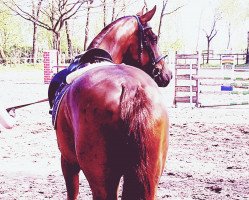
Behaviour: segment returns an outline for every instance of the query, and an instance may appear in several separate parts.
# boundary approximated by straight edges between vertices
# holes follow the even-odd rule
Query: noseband
[[[142,66],[142,60],[141,62],[142,53],[145,47],[149,56],[150,60],[149,66],[153,66],[152,73],[153,78],[155,78],[161,74],[163,69],[156,67],[157,63],[158,63],[167,56],[160,56],[157,58],[156,59],[153,51],[149,44],[149,42],[147,39],[146,30],[151,29],[153,29],[148,25],[144,27],[140,21],[139,17],[135,15],[134,16],[138,23],[138,27],[139,33],[138,37],[140,45],[139,44],[138,53],[138,58],[137,62]]]

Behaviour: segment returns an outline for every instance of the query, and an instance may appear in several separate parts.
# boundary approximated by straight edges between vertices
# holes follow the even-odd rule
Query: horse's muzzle
[[[155,80],[159,87],[167,87],[173,77],[171,70],[170,72],[161,76],[159,76],[158,75],[157,80]]]

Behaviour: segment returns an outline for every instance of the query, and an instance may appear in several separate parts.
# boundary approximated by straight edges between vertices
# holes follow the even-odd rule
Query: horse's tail
[[[125,137],[126,147],[125,149],[127,153],[126,156],[127,167],[126,171],[124,175],[124,180],[127,180],[126,177],[130,177],[134,183],[133,193],[135,189],[139,195],[147,193],[145,191],[149,192],[150,185],[149,185],[151,181],[147,180],[148,174],[147,168],[149,156],[147,154],[147,147],[150,142],[150,135],[153,134],[153,120],[152,113],[153,113],[151,101],[146,94],[143,88],[139,86],[132,87],[132,88],[124,86],[123,87],[121,98],[121,117],[123,122],[124,122],[126,134]],[[140,199],[141,196],[137,196],[137,198],[133,196],[135,200],[136,199]],[[129,180],[129,185],[133,185],[130,182]]]

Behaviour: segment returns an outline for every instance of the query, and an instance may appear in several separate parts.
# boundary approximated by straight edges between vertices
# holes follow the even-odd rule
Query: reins
[[[31,105],[44,102],[48,101],[48,98],[44,99],[33,102],[25,104],[15,106],[7,108],[6,111],[8,112],[13,109],[17,109]]]

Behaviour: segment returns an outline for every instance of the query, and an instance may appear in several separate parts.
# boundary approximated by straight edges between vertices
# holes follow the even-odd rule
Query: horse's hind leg
[[[61,164],[62,170],[66,184],[67,192],[67,199],[70,200],[76,200],[79,192],[79,176],[80,168],[78,164],[74,164],[70,163],[63,158],[63,156],[61,156]]]
[[[147,150],[146,161],[139,160],[142,162],[136,162],[138,161],[135,153],[133,152],[129,153],[131,159],[129,160],[128,165],[125,171],[124,176],[124,183],[123,187],[122,200],[155,200],[156,196],[157,188],[161,174],[164,168],[165,159],[167,150],[166,146],[160,144],[156,146],[152,145],[152,146],[147,145]],[[158,144],[158,142],[154,142],[154,144]],[[153,143],[151,138],[150,142]],[[134,157],[131,156],[134,155]]]
[[[120,180],[121,176],[121,174],[117,174],[116,172],[106,172],[110,170],[100,169],[100,171],[98,172],[97,173],[93,171],[89,174],[89,170],[86,176],[88,180],[92,191],[93,199],[94,200],[117,200],[117,197],[118,193],[117,193]],[[99,173],[100,172],[101,170],[101,173]]]
[[[156,196],[157,184],[157,175],[149,175],[149,177],[142,177],[137,175],[136,173],[128,172],[128,174],[125,174],[124,177],[124,182],[122,196],[122,200],[155,200]]]

